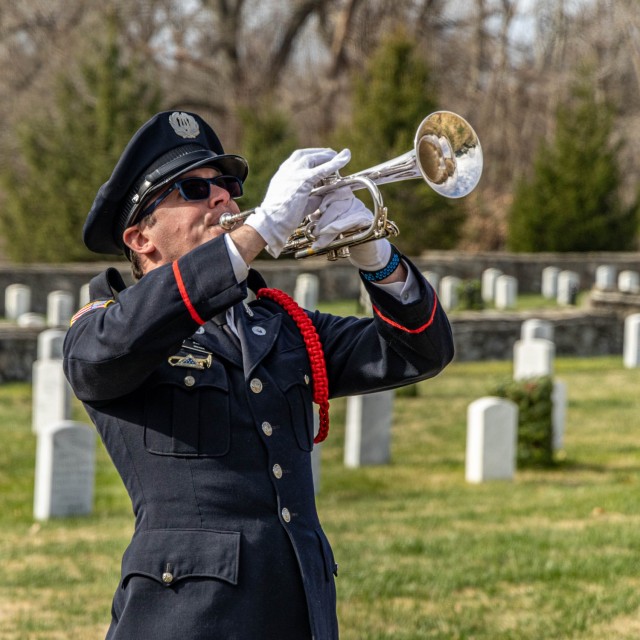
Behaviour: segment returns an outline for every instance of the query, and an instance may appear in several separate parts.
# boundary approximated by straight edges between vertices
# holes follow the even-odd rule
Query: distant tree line
[[[640,106],[640,49],[637,45],[640,22],[633,0],[611,3],[542,1],[526,12],[517,0],[370,0],[295,0],[287,3],[252,0],[148,0],[131,4],[120,0],[58,0],[48,3],[25,0],[0,7],[0,114],[5,125],[0,130],[0,246],[3,254],[16,261],[60,261],[96,259],[81,247],[81,226],[99,185],[107,179],[127,139],[152,113],[164,109],[196,110],[212,123],[228,150],[246,155],[251,167],[242,208],[258,204],[271,175],[291,151],[298,146],[350,147],[353,155],[347,174],[386,161],[411,149],[417,124],[430,112],[445,108],[465,116],[478,132],[486,159],[483,177],[477,191],[459,201],[448,201],[414,180],[381,187],[391,217],[402,229],[396,243],[409,254],[431,249],[547,251],[631,250],[638,247],[638,191],[634,175],[640,161],[632,152],[640,133],[634,125]]]

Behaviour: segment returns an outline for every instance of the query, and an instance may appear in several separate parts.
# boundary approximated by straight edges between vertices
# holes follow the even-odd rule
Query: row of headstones
[[[62,363],[62,347],[66,331],[59,329],[47,329],[38,335],[37,358],[33,365],[32,429],[37,439],[34,496],[34,517],[38,520],[47,520],[51,518],[85,515],[91,513],[93,502],[95,467],[96,433],[92,426],[71,420],[72,404],[72,390],[64,375]]]
[[[18,326],[39,328],[50,327],[67,327],[75,310],[73,294],[67,291],[59,290],[50,292],[47,296],[46,315],[32,312],[32,295],[30,286],[22,284],[13,284],[6,287],[5,292],[5,319],[18,323]],[[89,302],[89,284],[81,286],[79,297],[79,307],[83,306]]]
[[[466,482],[479,483],[489,480],[513,480],[517,465],[518,407],[513,401],[504,398],[487,396],[473,401],[467,408],[467,432],[465,466]],[[545,320],[531,319],[523,322],[520,340],[515,343],[513,354],[513,380],[524,380],[547,376],[553,377],[554,371],[555,345],[553,341],[553,325]],[[567,398],[566,383],[554,379],[552,393],[552,446],[554,451],[561,449],[563,445]]]
[[[595,288],[601,290],[617,290],[623,293],[627,293],[636,294],[640,293],[640,272],[624,269],[618,273],[615,267],[611,265],[600,265],[596,270]]]
[[[496,309],[510,309],[516,306],[518,291],[518,283],[516,278],[505,274],[498,268],[487,268],[481,274],[481,298],[486,303],[493,303]],[[580,286],[580,277],[578,273],[549,266],[542,270],[541,293],[544,298],[554,300],[561,305],[575,305]],[[640,294],[640,272],[626,269],[617,273],[616,267],[609,265],[601,265],[596,268],[595,288],[601,290],[617,290],[623,293]],[[441,278],[435,272],[426,272],[425,275],[437,291],[444,308],[449,311],[458,305],[460,287],[463,281],[455,276],[445,276]]]
[[[12,284],[5,289],[5,317],[22,325],[53,326],[66,326],[71,318],[75,308],[73,295],[69,292],[60,290],[50,292],[47,297],[47,317],[31,313],[31,288],[23,284]],[[481,297],[484,302],[493,303],[497,309],[514,308],[518,292],[518,283],[516,278],[505,274],[498,268],[488,268],[483,271],[481,277]],[[573,304],[580,284],[579,275],[575,272],[550,266],[543,269],[541,292],[546,299],[556,299],[559,304]],[[617,274],[614,266],[602,265],[596,268],[595,288],[602,290],[611,290],[617,288],[620,292],[633,293],[640,293],[640,273],[630,270],[624,270]],[[436,272],[425,272],[426,277],[438,293],[444,308],[448,310],[453,309],[458,303],[458,292],[463,279],[453,276],[440,277]],[[82,307],[89,302],[89,284],[84,284],[80,290],[78,307]],[[309,274],[301,274],[301,283],[313,275]]]
[[[518,281],[514,276],[506,275],[498,268],[487,268],[482,272],[480,283],[482,300],[486,303],[491,303],[498,309],[511,309],[516,307],[518,294]],[[542,273],[542,284],[541,291],[544,298],[556,300],[559,305],[571,305],[575,304],[580,282],[579,274],[569,270],[561,270],[555,267],[546,267]],[[463,283],[462,279],[456,276],[445,276],[441,278],[437,273],[428,271],[423,274],[438,293],[439,298],[444,309],[448,311],[453,309],[458,305],[460,288]]]

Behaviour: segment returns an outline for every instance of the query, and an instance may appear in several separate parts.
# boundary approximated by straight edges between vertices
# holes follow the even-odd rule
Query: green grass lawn
[[[317,505],[340,567],[338,581],[339,615],[343,640],[422,639],[463,640],[530,639],[622,640],[640,637],[640,457],[639,445],[640,370],[625,370],[619,357],[591,359],[557,358],[556,377],[566,382],[569,400],[564,448],[554,469],[518,470],[515,481],[469,485],[463,480],[467,405],[511,375],[511,362],[455,363],[436,379],[419,384],[417,396],[396,398],[391,464],[354,470],[343,467],[344,400],[332,401],[330,438],[322,445],[322,483]],[[121,556],[133,529],[129,502],[105,451],[99,446],[94,515],[34,524],[32,513],[35,440],[30,427],[30,388],[26,385],[4,385],[0,387],[0,430],[4,436],[0,456],[0,561],[4,578],[0,584],[0,640],[96,639],[104,637]]]

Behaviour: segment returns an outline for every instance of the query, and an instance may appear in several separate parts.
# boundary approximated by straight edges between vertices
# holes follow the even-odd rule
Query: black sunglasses
[[[212,178],[195,177],[191,177],[176,181],[169,189],[164,192],[154,201],[149,206],[145,208],[137,219],[138,221],[151,214],[163,200],[169,196],[174,190],[178,189],[180,194],[185,201],[195,201],[208,199],[210,195],[210,190],[212,184],[219,188],[226,190],[234,200],[243,196],[243,184],[241,180],[234,176],[220,175]]]

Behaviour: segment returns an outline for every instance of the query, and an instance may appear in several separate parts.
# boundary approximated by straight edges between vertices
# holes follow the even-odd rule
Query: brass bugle
[[[399,235],[398,226],[387,218],[387,211],[378,186],[389,183],[421,178],[437,193],[448,198],[461,198],[472,192],[480,181],[483,165],[483,154],[477,134],[466,120],[457,114],[447,111],[438,111],[429,115],[420,123],[414,138],[414,148],[402,155],[378,165],[344,177],[337,172],[326,178],[311,191],[311,196],[318,196],[343,187],[350,187],[353,191],[364,188],[370,192],[373,203],[373,219],[368,227],[356,229],[344,234],[322,249],[315,249],[311,246],[316,239],[313,233],[314,225],[306,218],[288,239],[281,253],[292,254],[297,259],[326,254],[331,261],[348,255],[348,247],[383,238]],[[222,215],[219,224],[226,229],[230,229],[253,213],[253,209],[235,214],[227,213]]]

